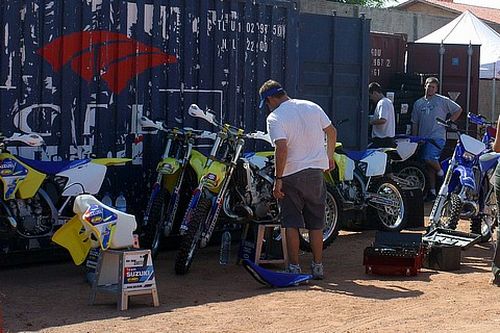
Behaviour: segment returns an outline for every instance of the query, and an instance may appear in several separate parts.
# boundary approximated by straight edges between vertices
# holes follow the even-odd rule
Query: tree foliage
[[[342,3],[347,4],[351,4],[360,5],[368,7],[382,7],[386,0],[330,0],[330,1]]]

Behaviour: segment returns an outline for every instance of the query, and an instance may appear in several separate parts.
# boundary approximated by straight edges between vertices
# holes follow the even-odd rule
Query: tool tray
[[[454,230],[441,228],[436,228],[423,236],[422,239],[423,243],[429,246],[435,244],[460,247],[462,250],[466,250],[476,244],[480,242],[481,235]]]

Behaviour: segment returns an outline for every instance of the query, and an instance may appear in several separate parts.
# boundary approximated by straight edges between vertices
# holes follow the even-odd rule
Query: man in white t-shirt
[[[261,87],[259,91],[261,109],[265,103],[271,112],[267,118],[267,129],[275,147],[275,181],[273,195],[278,199],[282,214],[281,221],[286,230],[289,264],[288,271],[292,273],[300,273],[299,256],[299,228],[308,228],[309,236],[313,259],[311,266],[313,278],[322,280],[324,275],[322,262],[323,234],[325,219],[326,185],[323,176],[324,171],[335,167],[333,157],[336,141],[336,131],[327,115],[318,105],[312,102],[290,98],[278,82],[269,79]],[[325,150],[325,133],[327,146]]]
[[[388,147],[394,147],[395,125],[395,116],[393,103],[383,95],[380,85],[375,82],[369,83],[369,96],[372,101],[377,104],[373,115],[370,119],[370,125],[372,125],[372,142],[369,148]]]

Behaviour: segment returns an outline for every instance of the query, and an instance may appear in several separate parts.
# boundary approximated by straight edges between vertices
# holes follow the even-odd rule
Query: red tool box
[[[422,245],[422,235],[417,233],[399,233],[378,231],[375,236],[375,240],[372,246],[365,248],[363,262],[367,274],[389,275],[410,276],[416,275],[421,270],[424,254],[424,249]]]

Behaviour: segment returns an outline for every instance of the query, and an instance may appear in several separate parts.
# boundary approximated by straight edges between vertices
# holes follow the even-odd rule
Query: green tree
[[[386,1],[387,0],[330,0],[330,1],[342,3],[347,4],[353,4],[360,5],[368,7],[382,7]]]

